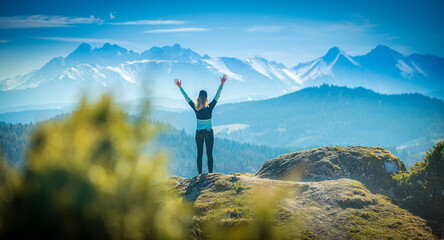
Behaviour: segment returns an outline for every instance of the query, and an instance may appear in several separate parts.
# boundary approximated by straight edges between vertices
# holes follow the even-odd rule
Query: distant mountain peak
[[[63,61],[63,57],[59,56],[60,57],[56,57],[50,60],[51,61],[47,63],[53,63],[62,62]]]
[[[327,53],[326,55],[331,54],[336,54],[336,55],[342,52],[342,49],[336,46],[335,46],[331,48],[330,48]]]
[[[175,44],[171,47],[176,48],[177,48],[181,49],[183,47],[178,43]]]
[[[123,49],[127,50],[124,48],[123,48],[116,44],[111,44],[107,42],[107,43],[104,44],[102,48],[103,49]]]
[[[179,44],[177,43],[171,46],[157,47],[153,47],[148,50],[144,51],[141,55],[145,58],[149,59],[170,60],[193,61],[197,60],[201,58],[202,58],[199,54],[193,51],[189,48],[184,48]]]
[[[77,64],[86,62],[90,62],[92,58],[94,58],[93,54],[94,55],[92,46],[86,43],[81,43],[74,51],[67,56],[65,60],[69,67]]]
[[[337,57],[339,54],[346,55],[347,55],[343,50],[336,46],[330,48],[326,54],[322,57],[327,63],[333,62]]]
[[[268,60],[262,57],[258,56],[254,56],[254,57],[246,59],[246,61],[250,63],[253,62],[258,62],[266,64],[271,63]]]
[[[87,43],[82,42],[73,52],[73,53],[80,52],[91,52],[93,49],[91,45]]]
[[[94,49],[94,52],[97,54],[110,54],[120,56],[123,54],[127,55],[129,53],[128,50],[115,44],[105,43],[102,48],[98,48]],[[110,57],[112,56],[107,56]]]
[[[180,44],[177,43],[173,45],[169,45],[161,47],[153,47],[150,49],[161,49],[167,51],[186,51],[187,49],[183,48]],[[188,51],[189,50],[191,49],[188,49]]]
[[[113,47],[111,46],[113,45],[108,42],[107,42],[101,47],[104,48],[108,48]]]
[[[389,47],[385,45],[379,44],[375,47],[375,50],[383,50],[387,51],[394,50]]]
[[[336,46],[333,47],[328,50],[328,52],[321,58],[328,64],[336,64],[338,61],[342,64],[351,64],[354,66],[359,66],[359,63],[358,63],[350,56],[344,51],[340,48]]]
[[[392,57],[396,59],[402,58],[403,56],[402,54],[391,48],[387,46],[383,45],[377,45],[376,48],[372,49],[368,55],[377,55],[383,57],[391,56]]]
[[[103,46],[103,48],[108,48],[113,46],[117,46],[118,45],[114,44],[113,45],[108,42],[106,42]]]

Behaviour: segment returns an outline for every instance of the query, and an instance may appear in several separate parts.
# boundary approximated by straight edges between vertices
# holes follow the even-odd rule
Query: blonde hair
[[[201,96],[199,96],[196,100],[195,107],[196,111],[198,111],[202,109],[202,108],[209,107],[208,100],[208,96],[206,96],[205,101],[201,100]]]

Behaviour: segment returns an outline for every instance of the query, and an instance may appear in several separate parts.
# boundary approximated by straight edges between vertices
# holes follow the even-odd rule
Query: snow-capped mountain
[[[90,95],[99,95],[104,92],[111,92],[119,99],[124,100],[135,99],[147,96],[161,98],[182,98],[172,81],[176,78],[183,80],[183,85],[190,96],[194,96],[202,89],[206,89],[210,94],[214,94],[218,87],[220,74],[228,74],[230,81],[230,88],[224,90],[224,101],[228,102],[241,100],[265,98],[278,96],[301,87],[285,73],[286,66],[259,58],[244,60],[229,58],[212,58],[207,55],[202,56],[190,49],[183,48],[178,44],[172,46],[154,47],[139,54],[108,43],[101,48],[92,48],[89,44],[83,43],[65,58],[59,57],[52,60],[40,69],[17,77],[0,81],[0,107],[7,107],[34,104],[47,104],[75,102],[82,92],[86,92]]]
[[[302,63],[288,70],[288,71],[293,77],[297,79],[297,82],[302,83],[309,82],[318,78],[326,76],[333,77],[335,76],[334,72],[342,69],[352,71],[358,70],[361,66],[351,57],[338,47],[333,47],[323,56],[310,62]]]
[[[206,89],[211,96],[217,89],[220,74],[228,74],[230,81],[230,87],[225,89],[221,102],[230,102],[274,97],[306,87],[324,83],[350,86],[363,86],[384,93],[419,92],[426,94],[432,92],[439,94],[444,91],[444,59],[436,56],[414,54],[406,56],[388,47],[379,45],[368,54],[354,57],[337,47],[330,48],[324,56],[289,68],[280,63],[257,57],[244,60],[235,58],[202,56],[190,49],[183,48],[178,44],[162,47],[153,47],[139,54],[121,47],[107,43],[100,48],[92,48],[89,44],[83,43],[66,57],[58,57],[53,59],[38,70],[0,81],[0,108],[34,104],[48,104],[76,102],[79,96],[85,92],[94,97],[104,92],[111,92],[119,99],[124,100],[135,99],[148,96],[163,99],[181,99],[172,79],[178,78],[183,80],[183,86],[190,96],[196,96],[201,89]]]
[[[305,87],[310,86],[315,86],[324,83],[343,85],[350,87],[361,86],[383,93],[419,92],[427,95],[437,90],[444,91],[444,59],[436,56],[414,54],[406,56],[386,46],[380,45],[365,55],[352,57],[339,48],[335,47],[330,49],[325,56],[319,58],[309,62],[300,64],[290,69],[289,72],[301,82]]]

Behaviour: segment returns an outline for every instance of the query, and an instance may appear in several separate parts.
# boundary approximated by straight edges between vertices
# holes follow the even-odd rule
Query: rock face
[[[385,166],[385,163],[391,163],[396,166],[400,172],[406,171],[405,164],[395,156],[385,149],[380,147],[373,147],[353,146],[347,147],[328,146],[324,147],[316,148],[281,155],[266,162],[257,173],[258,177],[286,180],[302,180],[307,181],[346,178],[358,180],[374,190],[389,191],[393,185],[393,181]]]
[[[282,201],[277,204],[268,204],[266,208],[276,208],[278,213],[273,220],[279,225],[294,226],[290,239],[435,239],[426,221],[393,204],[387,196],[376,193],[358,180],[372,182],[374,186],[385,186],[384,179],[389,179],[390,175],[385,171],[384,162],[395,162],[401,172],[406,170],[402,162],[385,149],[376,147],[322,147],[279,156],[266,162],[256,175],[246,173],[224,174],[218,173],[201,175],[191,178],[172,177],[169,180],[173,188],[185,201],[190,202],[195,212],[191,239],[205,239],[205,225],[215,219],[225,226],[238,226],[252,224],[252,206],[249,199],[259,192],[265,192],[258,201],[266,202],[271,195],[267,191],[285,189],[286,194],[282,195]]]

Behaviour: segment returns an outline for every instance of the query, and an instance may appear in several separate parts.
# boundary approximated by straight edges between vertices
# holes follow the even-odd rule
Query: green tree
[[[408,207],[420,213],[428,218],[443,222],[444,218],[444,140],[434,145],[426,154],[423,161],[417,162],[411,168],[410,172],[401,173],[394,176],[398,183],[402,195],[404,195]]]

